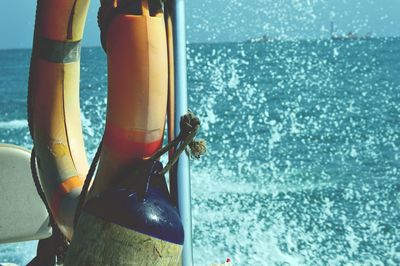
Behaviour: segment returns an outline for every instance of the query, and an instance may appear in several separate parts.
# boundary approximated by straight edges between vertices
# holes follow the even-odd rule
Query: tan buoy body
[[[159,161],[150,159],[140,162],[140,170],[128,171],[119,184],[93,197],[87,201],[80,216],[64,265],[69,266],[114,265],[179,265],[180,257],[184,237],[182,224],[177,209],[170,204],[171,200],[164,177],[160,172],[163,168]]]
[[[164,241],[123,227],[115,224],[110,223],[86,213],[82,213],[76,230],[76,234],[71,245],[64,265],[86,266],[95,265],[123,265],[174,266],[180,264],[180,255],[182,246]]]

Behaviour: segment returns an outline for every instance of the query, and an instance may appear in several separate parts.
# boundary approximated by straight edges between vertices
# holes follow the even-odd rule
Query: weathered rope
[[[90,184],[92,180],[98,164],[100,158],[103,141],[102,139],[98,147],[86,177],[79,198],[75,213],[73,225],[75,229],[77,224],[77,223],[82,210],[89,188]]]
[[[54,219],[47,201],[39,179],[36,167],[36,155],[35,148],[33,148],[31,153],[30,166],[34,183],[38,194],[43,202],[49,215],[49,223],[52,228],[52,234],[51,238],[53,242],[52,250],[48,250],[48,252],[40,252],[48,257],[54,256],[58,259],[56,261],[57,265],[62,265],[64,261],[65,255],[69,245],[69,243],[67,239],[60,230],[57,224]],[[44,259],[37,257],[33,260],[31,265],[35,265],[34,262],[36,258],[38,262]]]
[[[152,159],[157,159],[172,148],[178,147],[170,159],[167,164],[160,172],[161,175],[167,173],[176,162],[183,151],[187,152],[188,156],[195,159],[199,159],[201,155],[205,154],[206,150],[206,142],[203,140],[196,141],[194,139],[200,128],[200,119],[196,115],[189,111],[187,114],[181,117],[180,124],[180,132],[178,136],[172,141],[158,151],[149,158]]]
[[[63,235],[54,219],[47,201],[39,179],[36,167],[36,155],[34,147],[32,150],[30,163],[32,175],[37,192],[44,204],[49,215],[49,223],[52,228],[53,232],[51,238],[53,243],[52,250],[42,251],[41,254],[46,254],[47,257],[56,256],[57,260],[57,265],[62,265],[64,261],[66,252],[67,252],[69,245],[67,238]],[[79,197],[77,206],[74,218],[74,228],[75,228],[85,200],[91,181],[93,178],[101,153],[102,141],[101,141],[95,155],[85,180],[81,193]],[[33,266],[42,264],[39,262],[49,258],[40,258],[37,256],[29,265]],[[47,247],[50,245],[43,245],[43,247]]]
[[[178,148],[164,168],[158,173],[162,175],[169,171],[176,162],[183,151],[186,151],[191,158],[195,158],[197,159],[206,152],[206,144],[204,140],[195,141],[194,139],[200,128],[200,119],[190,112],[180,118],[180,127],[181,131],[177,137],[150,157],[150,159],[156,159],[171,149],[178,146]],[[80,215],[93,177],[99,161],[100,157],[103,140],[102,140],[99,145],[85,180],[79,199],[74,218],[74,229],[76,226]]]

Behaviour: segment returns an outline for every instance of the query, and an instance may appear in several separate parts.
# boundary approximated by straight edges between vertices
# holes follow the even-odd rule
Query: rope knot
[[[180,123],[180,127],[181,131],[180,134],[182,138],[183,139],[184,139],[194,131],[197,131],[200,126],[200,122],[199,118],[195,116],[192,112],[188,112],[187,114],[181,117]]]
[[[156,159],[166,152],[171,149],[176,148],[176,150],[172,156],[167,164],[159,174],[164,174],[170,170],[170,169],[176,162],[181,153],[184,151],[192,158],[199,159],[201,155],[205,154],[206,150],[206,144],[205,140],[194,140],[195,136],[200,128],[200,119],[196,115],[190,112],[180,118],[180,132],[178,136],[173,140],[150,157],[152,159]]]

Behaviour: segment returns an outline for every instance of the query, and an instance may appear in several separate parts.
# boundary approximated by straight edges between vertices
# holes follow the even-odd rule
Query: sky
[[[218,42],[241,41],[266,35],[272,37],[292,39],[297,38],[317,38],[328,37],[330,33],[330,23],[334,22],[336,34],[344,34],[350,31],[363,35],[370,33],[377,36],[400,36],[400,0],[250,0],[187,0],[186,6],[187,36],[189,42]],[[32,44],[36,0],[24,0],[23,4],[19,1],[8,1],[6,11],[4,7],[0,18],[0,49],[21,48],[30,48]],[[87,19],[83,44],[85,46],[100,46],[97,18],[98,0],[92,0]]]

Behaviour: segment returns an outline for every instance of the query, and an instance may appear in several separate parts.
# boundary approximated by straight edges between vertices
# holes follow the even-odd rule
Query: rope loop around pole
[[[201,123],[199,118],[193,113],[189,111],[186,115],[182,116],[180,120],[180,132],[178,136],[173,140],[150,157],[150,159],[156,159],[171,149],[175,148],[175,152],[171,157],[166,166],[161,170],[160,174],[164,174],[170,170],[171,168],[177,161],[182,152],[184,151],[193,159],[198,159],[206,153],[206,144],[205,140],[195,140],[195,137],[198,132],[200,128]]]

